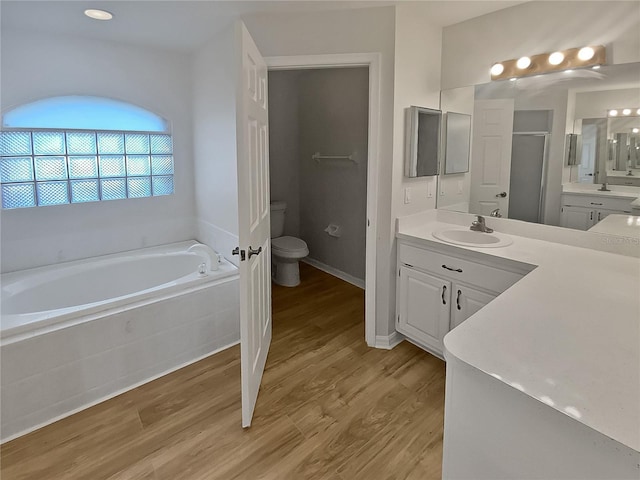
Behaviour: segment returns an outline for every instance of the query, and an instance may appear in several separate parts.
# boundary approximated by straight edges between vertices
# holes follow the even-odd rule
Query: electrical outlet
[[[404,193],[404,203],[406,204],[410,204],[411,202],[411,189],[408,187],[406,187]]]

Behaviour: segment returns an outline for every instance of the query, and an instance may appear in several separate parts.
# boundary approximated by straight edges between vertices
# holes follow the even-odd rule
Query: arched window
[[[172,139],[167,121],[153,113],[131,104],[99,97],[83,96],[65,96],[45,99],[14,108],[3,115],[0,136],[0,180],[2,195],[2,208],[16,208],[121,199],[172,194],[174,169]]]

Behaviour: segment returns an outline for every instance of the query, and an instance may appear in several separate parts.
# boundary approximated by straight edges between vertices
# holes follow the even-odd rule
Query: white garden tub
[[[223,260],[219,264],[216,254],[209,248],[192,241],[5,274],[1,276],[0,328],[1,378],[2,394],[1,427],[2,441],[13,438],[172,371],[238,342],[239,336],[238,273],[234,266]]]

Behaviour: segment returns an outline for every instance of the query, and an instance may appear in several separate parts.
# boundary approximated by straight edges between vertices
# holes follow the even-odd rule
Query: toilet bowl
[[[272,280],[278,285],[290,287],[294,287],[300,284],[299,266],[298,261],[310,254],[307,245],[302,239],[290,236],[282,236],[284,225],[284,220],[286,208],[286,202],[271,202],[271,244],[272,266]]]

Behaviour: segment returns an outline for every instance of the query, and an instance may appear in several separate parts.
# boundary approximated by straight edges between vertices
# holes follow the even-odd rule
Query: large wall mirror
[[[606,196],[620,200],[609,212],[603,212],[595,217],[603,219],[610,213],[640,215],[633,205],[640,195],[640,69],[640,62],[590,69],[570,71],[458,88],[441,92],[441,110],[470,113],[471,145],[468,171],[452,175],[445,169],[439,177],[437,208],[484,215],[500,215],[506,218],[573,228],[590,229],[593,223],[576,226],[563,218],[565,203],[578,195]],[[567,159],[569,133],[573,134],[575,159],[573,166]],[[611,110],[618,110],[618,116],[610,116]]]

